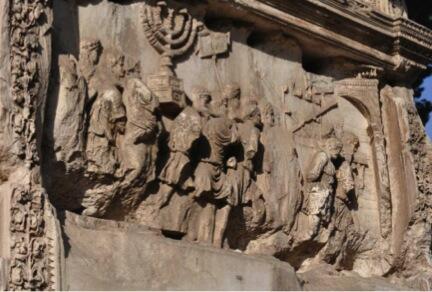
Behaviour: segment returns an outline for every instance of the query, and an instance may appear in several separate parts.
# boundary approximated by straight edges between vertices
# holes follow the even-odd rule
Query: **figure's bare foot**
[[[91,206],[87,208],[82,212],[82,216],[83,215],[91,217],[96,217],[100,214],[97,213],[99,213],[97,208],[93,206]]]

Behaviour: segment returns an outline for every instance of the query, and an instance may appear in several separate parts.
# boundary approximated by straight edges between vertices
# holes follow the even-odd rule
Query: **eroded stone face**
[[[236,10],[228,4],[169,1],[146,1],[122,4],[105,1],[75,3],[63,0],[52,3],[41,0],[27,6],[18,0],[12,2],[10,65],[12,110],[6,125],[12,129],[5,136],[15,155],[11,164],[18,160],[23,180],[5,188],[13,191],[8,210],[11,253],[9,286],[16,289],[55,289],[57,245],[62,245],[50,203],[60,211],[67,210],[83,216],[126,222],[159,230],[164,236],[219,249],[233,249],[249,255],[269,255],[291,264],[297,271],[306,272],[326,263],[339,271],[352,271],[363,276],[400,276],[429,283],[427,276],[418,279],[413,276],[419,253],[408,233],[427,250],[432,237],[427,233],[431,210],[426,202],[430,192],[426,178],[415,174],[425,167],[417,155],[428,156],[428,140],[419,146],[413,139],[418,134],[408,77],[404,87],[390,87],[392,78],[401,78],[401,71],[418,70],[424,65],[412,56],[387,51],[386,44],[373,48],[373,42],[351,33],[342,49],[319,39],[333,36],[332,42],[344,42],[346,31],[335,37],[312,22],[302,28],[320,37],[312,38],[281,26],[273,20],[290,22],[286,9],[276,5],[274,10],[258,1],[232,1],[242,9]],[[396,16],[406,16],[403,1],[329,1],[321,9],[330,3],[340,11],[376,20],[375,9],[395,18],[395,22],[388,29],[403,25],[405,38],[409,26],[424,36],[430,34],[404,19],[396,22]],[[412,45],[431,50],[431,44],[411,37]],[[426,275],[430,268],[425,259],[418,267]],[[267,15],[267,21],[255,15],[254,11]],[[332,23],[320,23],[330,31]],[[68,32],[64,31],[65,24],[74,28]],[[361,58],[351,55],[354,48]]]

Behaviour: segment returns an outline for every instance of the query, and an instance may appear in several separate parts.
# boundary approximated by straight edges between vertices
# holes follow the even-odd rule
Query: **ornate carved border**
[[[58,271],[55,240],[57,231],[53,222],[54,216],[50,207],[47,196],[41,185],[39,150],[39,139],[42,128],[39,120],[44,106],[47,85],[49,76],[51,52],[51,41],[50,32],[52,17],[51,0],[35,0],[30,2],[23,0],[11,0],[9,13],[10,21],[10,46],[11,104],[9,125],[11,129],[14,146],[13,151],[18,161],[22,161],[23,180],[13,186],[11,197],[10,223],[11,243],[11,255],[8,290],[50,290],[59,288],[56,282],[56,275]]]

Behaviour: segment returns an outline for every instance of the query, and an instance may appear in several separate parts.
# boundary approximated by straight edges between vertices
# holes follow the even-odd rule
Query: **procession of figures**
[[[404,0],[341,0],[294,2],[293,6],[273,1],[179,1],[175,0],[109,1],[82,1],[14,0],[5,2],[0,11],[5,16],[0,26],[4,43],[0,49],[2,92],[0,118],[4,124],[0,154],[4,162],[0,170],[4,227],[0,233],[6,234],[0,259],[0,290],[53,290],[62,288],[64,261],[72,259],[70,252],[85,236],[73,242],[74,227],[94,231],[109,225],[118,233],[141,230],[165,242],[182,240],[181,246],[201,245],[255,255],[269,255],[288,263],[299,273],[311,271],[316,267],[355,272],[362,276],[429,278],[430,233],[429,206],[429,144],[415,106],[410,78],[426,68],[430,31],[410,20]],[[354,37],[360,22],[354,20],[370,20],[371,26]],[[342,35],[337,32],[337,24],[349,19]],[[375,48],[380,34],[383,38],[382,46]]]
[[[356,190],[361,190],[365,166],[354,162],[353,158],[359,145],[359,137],[336,126],[325,131],[305,161],[300,162],[293,133],[309,126],[309,119],[290,130],[286,129],[284,118],[265,97],[246,96],[238,84],[226,84],[220,92],[214,93],[197,84],[187,95],[184,91],[176,103],[162,101],[140,77],[140,64],[129,59],[116,49],[103,48],[99,40],[86,39],[81,41],[79,61],[68,55],[61,56],[59,63],[60,79],[57,106],[53,130],[55,159],[60,163],[65,175],[72,178],[71,189],[65,188],[65,192],[84,190],[80,194],[68,195],[70,202],[60,201],[69,209],[94,217],[135,222],[159,229],[167,236],[222,247],[254,251],[254,240],[261,238],[265,240],[283,234],[286,238],[282,248],[291,250],[313,240],[325,246],[323,258],[342,265],[350,250],[355,249],[365,235],[354,227],[351,211],[356,206]],[[287,86],[287,93],[318,105],[321,101],[312,93],[308,76],[302,76]],[[279,160],[287,161],[286,177],[279,177],[272,174]],[[282,152],[274,147],[277,143],[285,143]]]

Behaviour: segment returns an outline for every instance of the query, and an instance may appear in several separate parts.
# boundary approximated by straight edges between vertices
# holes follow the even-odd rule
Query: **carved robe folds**
[[[334,200],[334,187],[336,172],[332,159],[337,158],[340,153],[342,146],[341,142],[335,138],[329,138],[323,143],[325,144],[324,149],[316,153],[309,164],[307,176],[306,178],[308,182],[305,187],[306,191],[305,204],[304,202],[305,207],[304,211],[307,217],[307,221],[306,226],[302,226],[302,235],[300,238],[301,241],[309,240],[318,235],[321,226],[326,225],[330,222],[332,205]]]
[[[71,56],[64,55],[59,57],[60,75],[60,84],[54,126],[55,148],[57,161],[61,161],[65,163],[67,168],[71,168],[74,164],[78,163],[75,167],[83,167],[84,162],[84,142],[86,114],[85,110],[86,100],[86,85],[78,70],[77,61]]]
[[[122,158],[122,167],[127,177],[127,180],[130,182],[139,177],[145,182],[154,179],[155,166],[157,151],[156,142],[157,144],[158,126],[155,111],[158,105],[158,100],[151,92],[143,82],[138,79],[130,79],[127,83],[123,98],[127,117],[126,128],[123,142],[121,146]]]
[[[192,107],[188,107],[183,110],[175,120],[171,132],[169,143],[170,153],[168,161],[162,170],[159,177],[161,181],[170,186],[178,186],[182,188],[186,187],[185,182],[190,176],[191,169],[186,169],[186,168],[190,162],[189,152],[194,142],[200,137],[203,119],[196,109]]]
[[[215,219],[216,215],[216,206],[218,198],[224,190],[225,178],[225,174],[223,171],[223,164],[225,152],[228,146],[238,140],[236,125],[229,118],[222,117],[210,118],[204,126],[203,133],[203,138],[200,142],[201,160],[198,164],[195,173],[195,188],[194,195],[196,202],[193,207],[189,225],[188,235],[188,239],[192,241],[197,241],[210,244],[214,242],[214,230],[216,223]]]
[[[159,176],[161,183],[160,189],[157,200],[157,206],[162,209],[160,212],[160,225],[163,229],[183,233],[187,232],[188,217],[190,209],[193,203],[193,200],[190,195],[184,193],[185,190],[193,191],[194,187],[192,176],[193,170],[191,164],[190,151],[193,143],[199,139],[204,119],[196,109],[192,107],[186,107],[174,120],[168,145],[170,150],[168,159]]]
[[[88,161],[88,172],[103,175],[114,175],[119,166],[119,162],[116,144],[116,137],[118,130],[115,126],[115,122],[125,117],[124,109],[122,104],[120,91],[112,88],[105,91],[95,102],[90,113],[90,121],[89,125],[87,146],[86,153]]]

